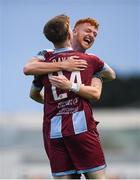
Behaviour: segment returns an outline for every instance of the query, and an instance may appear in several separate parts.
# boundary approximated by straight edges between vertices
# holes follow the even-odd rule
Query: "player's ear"
[[[73,35],[77,35],[77,33],[75,29],[73,29]]]
[[[73,36],[73,35],[72,31],[69,31],[68,34],[68,39],[72,40]]]

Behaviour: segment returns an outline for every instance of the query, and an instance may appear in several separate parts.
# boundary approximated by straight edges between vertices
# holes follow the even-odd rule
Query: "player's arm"
[[[104,81],[110,81],[116,79],[116,74],[114,70],[108,65],[105,63],[104,64],[104,65],[101,71],[100,71],[96,73],[95,72],[95,76],[103,78]]]
[[[73,56],[67,60],[60,62],[54,62],[48,63],[40,60],[39,58],[35,57],[30,60],[29,61],[25,66],[24,65],[23,71],[25,75],[39,75],[48,73],[55,72],[63,70],[69,71],[72,72],[70,71],[75,71],[84,70],[87,66],[87,62],[84,60],[80,60],[80,62],[77,58],[76,60],[77,56]]]
[[[44,104],[44,96],[41,92],[41,91],[43,87],[43,76],[39,75],[41,76],[34,76],[34,80],[32,81],[32,85],[30,91],[30,95],[29,93],[30,98],[37,102]]]
[[[92,85],[88,86],[81,85],[78,92],[74,92],[76,93],[80,96],[84,98],[89,99],[96,100],[96,101],[100,99],[101,94],[102,90],[102,83],[101,79],[100,79],[96,77],[95,77],[93,78],[92,79],[91,84]]]
[[[95,72],[94,70],[94,75],[103,79],[103,81],[110,81],[116,79],[116,74],[114,70],[106,63],[100,59],[100,58],[93,54],[89,54],[94,57],[93,65]]]
[[[99,100],[101,95],[102,87],[102,83],[101,79],[95,77],[93,78],[90,86],[80,85],[77,83],[73,83],[68,80],[65,76],[52,76],[51,78],[50,76],[50,81],[52,84],[52,85],[56,86],[56,87],[64,90],[68,90],[73,92],[84,98],[89,99],[95,100]]]
[[[44,96],[41,92],[41,88],[38,88],[33,85],[35,84],[32,84],[30,91],[30,96],[29,94],[30,98],[39,103],[44,104]]]

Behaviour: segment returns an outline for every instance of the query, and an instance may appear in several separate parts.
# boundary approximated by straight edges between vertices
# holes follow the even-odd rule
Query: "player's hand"
[[[65,90],[69,90],[71,88],[72,84],[64,75],[60,75],[62,76],[53,76],[49,77],[49,79],[52,85],[53,85],[58,88]]]
[[[65,70],[70,72],[75,71],[81,71],[86,69],[88,64],[87,63],[85,60],[81,59],[80,60],[78,56],[70,56],[72,57],[68,57],[67,60],[63,61],[62,64],[62,70]]]

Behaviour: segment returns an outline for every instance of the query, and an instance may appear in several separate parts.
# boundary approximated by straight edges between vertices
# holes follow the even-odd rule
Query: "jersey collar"
[[[71,47],[67,47],[65,48],[59,48],[54,50],[53,54],[63,52],[73,50]]]

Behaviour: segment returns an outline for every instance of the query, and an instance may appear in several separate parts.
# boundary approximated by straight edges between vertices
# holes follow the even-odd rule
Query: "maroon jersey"
[[[104,64],[99,58],[95,56],[73,51],[71,50],[72,51],[67,51],[59,53],[49,55],[46,53],[45,57],[47,57],[45,61],[48,62],[61,61],[65,61],[68,57],[73,56],[79,56],[79,59],[83,59],[87,61],[88,65],[88,67],[83,71],[73,71],[75,72],[62,71],[51,73],[41,76],[34,81],[34,85],[38,87],[42,85],[44,86],[44,122],[44,126],[49,130],[47,131],[51,138],[59,138],[65,136],[82,133],[83,132],[88,131],[96,127],[96,124],[92,114],[92,108],[87,100],[77,95],[76,93],[69,91],[59,89],[54,86],[53,87],[49,81],[49,77],[53,75],[63,75],[67,77],[71,82],[73,82],[86,85],[90,85],[93,75],[99,71],[103,68]]]

